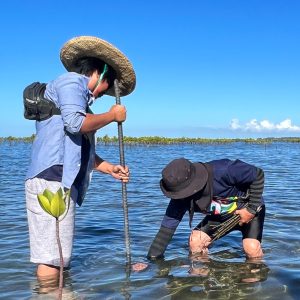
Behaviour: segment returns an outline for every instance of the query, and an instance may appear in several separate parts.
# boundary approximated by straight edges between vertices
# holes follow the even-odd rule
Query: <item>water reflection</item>
[[[219,299],[228,299],[233,296],[240,297],[248,296],[255,293],[261,289],[258,283],[266,281],[270,270],[266,263],[262,261],[228,262],[221,262],[212,258],[197,256],[199,257],[193,257],[189,260],[180,260],[176,259],[169,261],[160,260],[156,262],[157,268],[157,277],[167,279],[166,285],[170,299],[190,299],[209,298],[213,297]]]
[[[58,278],[38,278],[33,280],[31,283],[32,296],[30,298],[31,300],[35,299],[39,299],[43,300],[48,299],[58,299],[59,291],[59,285]],[[64,270],[64,281],[62,293],[62,299],[68,299],[77,300],[82,299],[82,296],[77,292],[73,290],[72,279],[68,270]]]
[[[223,285],[225,281],[226,282],[231,283],[248,283],[261,282],[266,280],[268,275],[269,269],[266,264],[262,261],[247,260],[246,262],[242,263],[237,263],[231,262],[227,263],[215,261],[211,259],[205,258],[204,260],[200,257],[192,259],[189,271],[188,271],[190,275],[196,276],[220,278]]]

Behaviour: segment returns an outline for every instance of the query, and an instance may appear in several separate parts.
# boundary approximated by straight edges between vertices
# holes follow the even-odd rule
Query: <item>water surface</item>
[[[300,175],[299,144],[288,143],[265,145],[236,143],[227,145],[178,145],[156,146],[125,146],[125,157],[131,171],[131,182],[127,185],[129,209],[129,219],[132,261],[148,262],[145,256],[158,229],[169,200],[163,197],[158,185],[161,170],[171,159],[185,157],[194,161],[207,161],[220,158],[238,158],[264,168],[266,178],[264,196],[267,208],[263,240],[264,258],[262,262],[246,262],[241,247],[241,239],[239,233],[234,233],[216,242],[210,250],[209,259],[192,261],[188,257],[188,237],[190,232],[187,215],[180,224],[163,260],[151,263],[145,271],[132,274],[126,279],[125,264],[125,251],[121,187],[120,183],[103,174],[94,174],[92,183],[83,206],[77,209],[76,218],[76,230],[71,268],[65,274],[64,299],[282,299],[299,299],[300,289],[300,216],[299,209]],[[35,266],[29,262],[29,246],[24,194],[24,179],[29,162],[31,144],[21,143],[0,143],[0,205],[0,299],[54,299],[51,294],[44,294],[35,277]],[[97,145],[97,151],[103,158],[115,163],[119,161],[118,146]],[[202,217],[197,214],[194,218],[194,226]]]

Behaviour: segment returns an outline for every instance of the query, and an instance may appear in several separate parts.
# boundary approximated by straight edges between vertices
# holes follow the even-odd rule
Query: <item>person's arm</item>
[[[108,112],[100,114],[94,114],[86,113],[86,115],[84,119],[81,127],[80,130],[81,133],[86,133],[93,132],[111,123],[112,122],[122,122],[126,120],[126,108],[122,105],[113,105]]]
[[[129,170],[127,166],[124,167],[120,165],[114,165],[106,161],[101,158],[96,154],[95,159],[95,164],[94,168],[95,170],[106,174],[110,174],[113,177],[127,183],[129,180]]]
[[[257,169],[257,175],[255,180],[250,184],[249,191],[249,199],[248,206],[245,208],[236,211],[236,214],[239,214],[241,219],[239,223],[241,225],[248,223],[253,219],[258,212],[262,204],[262,196],[264,185],[264,173],[262,169],[258,168]]]
[[[188,203],[183,200],[178,199],[174,200],[172,199],[169,203],[166,213],[161,224],[161,226],[150,247],[147,256],[148,259],[155,259],[163,257],[165,251],[173,236],[175,232],[177,227],[181,221],[184,215],[188,208]]]
[[[228,178],[230,183],[234,186],[248,187],[249,191],[249,201],[247,207],[236,211],[236,214],[239,214],[241,218],[240,225],[245,223],[249,223],[254,217],[262,203],[262,196],[264,185],[264,174],[263,170],[255,166],[242,161],[237,159],[237,160],[231,162],[228,168]]]
[[[151,259],[155,259],[163,257],[165,251],[174,234],[176,230],[176,228],[168,228],[161,225],[161,226],[149,249],[147,256],[147,258]]]
[[[122,105],[113,105],[108,112],[101,114],[91,114],[87,112],[88,99],[86,91],[85,83],[81,76],[78,75],[70,76],[65,77],[58,81],[56,87],[57,96],[59,100],[59,108],[60,108],[65,130],[72,134],[81,134],[93,132],[107,125],[112,122],[122,122],[126,120],[126,108]]]
[[[249,192],[250,194],[249,199],[249,203],[246,209],[250,212],[250,213],[255,215],[262,203],[262,197],[264,186],[264,172],[261,168],[257,168],[257,174],[256,178],[250,185]]]

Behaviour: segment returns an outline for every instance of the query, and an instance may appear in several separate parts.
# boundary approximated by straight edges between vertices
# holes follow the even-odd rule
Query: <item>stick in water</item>
[[[127,193],[126,183],[122,181],[122,199],[124,218],[124,223],[125,243],[126,251],[127,267],[130,273],[131,268],[131,264],[130,243],[129,227],[128,214]],[[125,166],[124,147],[123,136],[123,132],[122,123],[118,121],[118,135],[119,145],[120,159],[120,163],[124,168]],[[118,81],[116,78],[114,82],[114,87],[116,99],[116,104],[119,105],[121,104],[120,97],[120,92],[119,88]]]
[[[219,227],[214,233],[212,236],[213,237],[211,241],[212,242],[218,239],[224,235],[228,232],[238,224],[240,220],[240,216],[238,215],[234,215],[231,217],[219,226]],[[248,203],[247,203],[242,207],[245,208],[248,206]]]

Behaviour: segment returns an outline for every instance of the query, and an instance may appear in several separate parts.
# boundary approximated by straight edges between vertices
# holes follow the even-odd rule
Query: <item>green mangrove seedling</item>
[[[66,199],[69,198],[70,191],[68,190],[65,194],[62,189],[63,188],[59,188],[55,194],[46,188],[43,193],[38,195],[38,200],[40,205],[45,212],[52,216],[56,219],[56,237],[59,251],[60,259],[60,264],[59,287],[59,300],[62,296],[63,280],[63,272],[64,264],[63,257],[62,248],[59,235],[59,221],[60,223],[59,217],[65,213],[67,205],[66,204]]]

